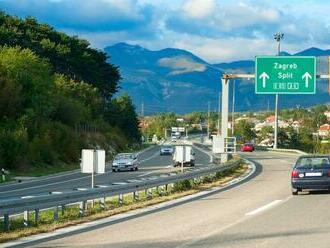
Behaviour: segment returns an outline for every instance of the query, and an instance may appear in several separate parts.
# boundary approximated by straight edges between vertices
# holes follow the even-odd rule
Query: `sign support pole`
[[[222,109],[221,128],[221,145],[222,145],[221,149],[223,149],[223,153],[221,153],[221,163],[224,163],[228,161],[228,155],[225,150],[225,140],[228,136],[228,115],[229,109],[228,111],[229,99],[229,78],[225,77],[224,77],[221,79],[222,83]]]
[[[278,148],[278,94],[276,94],[275,97],[275,112],[274,129],[274,143],[273,148],[276,149]]]

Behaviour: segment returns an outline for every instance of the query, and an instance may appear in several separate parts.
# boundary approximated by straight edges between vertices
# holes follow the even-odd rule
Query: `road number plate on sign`
[[[317,172],[313,173],[306,173],[306,176],[314,176],[312,177],[322,176],[322,173],[320,172]]]

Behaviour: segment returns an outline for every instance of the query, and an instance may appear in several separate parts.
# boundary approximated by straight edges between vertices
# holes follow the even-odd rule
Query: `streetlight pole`
[[[233,93],[232,98],[232,136],[234,136],[234,132],[235,118],[235,80],[233,80],[233,91],[232,95]]]
[[[275,99],[275,119],[274,136],[274,144],[273,148],[276,149],[277,149],[278,145],[278,96],[279,98],[278,94],[276,94]],[[276,33],[274,36],[275,41],[276,39],[277,45],[277,55],[280,56],[280,43],[283,38],[284,38],[284,34],[282,33]]]
[[[208,114],[207,119],[208,117],[207,124],[207,140],[209,140],[210,136],[210,101],[208,101]]]

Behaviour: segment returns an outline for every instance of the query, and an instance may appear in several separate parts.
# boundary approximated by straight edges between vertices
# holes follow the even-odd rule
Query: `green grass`
[[[11,177],[19,176],[36,177],[44,176],[57,173],[75,170],[80,168],[79,164],[59,164],[57,165],[40,165],[31,167],[30,166],[28,170],[16,170],[9,172],[11,173]]]
[[[145,191],[138,191],[138,200],[134,201],[132,193],[123,195],[123,203],[120,207],[118,196],[106,198],[106,208],[104,211],[101,207],[100,202],[96,200],[93,207],[91,203],[87,204],[87,209],[83,218],[79,216],[79,206],[71,206],[65,207],[64,214],[62,215],[61,207],[59,208],[58,221],[53,222],[54,211],[50,210],[44,211],[39,214],[40,218],[38,224],[34,220],[34,212],[29,213],[29,226],[25,227],[23,224],[23,217],[19,216],[20,217],[11,218],[10,223],[10,232],[4,232],[3,222],[0,220],[0,243],[19,238],[28,236],[39,233],[49,232],[61,228],[107,217],[132,210],[141,208],[182,197],[188,195],[217,186],[221,185],[243,174],[247,170],[247,166],[245,164],[241,164],[236,167],[225,172],[220,172],[209,176],[203,177],[198,180],[185,180],[168,186],[167,191],[155,188],[152,191],[152,196],[149,198]]]

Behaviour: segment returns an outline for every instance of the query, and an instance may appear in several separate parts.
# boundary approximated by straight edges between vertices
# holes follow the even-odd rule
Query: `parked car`
[[[242,145],[241,148],[241,152],[253,152],[254,150],[254,145],[250,143],[246,143]]]
[[[170,145],[165,145],[161,146],[160,150],[160,154],[161,156],[164,155],[172,155],[174,152],[174,147]]]
[[[293,168],[291,175],[292,194],[297,195],[299,191],[306,189],[311,190],[321,190],[323,189],[330,190],[330,155],[308,155],[306,156],[302,156],[298,158]]]
[[[139,164],[141,163],[139,163],[137,154],[133,153],[118,153],[114,158],[112,165],[112,170],[113,172],[123,170],[138,170]]]

